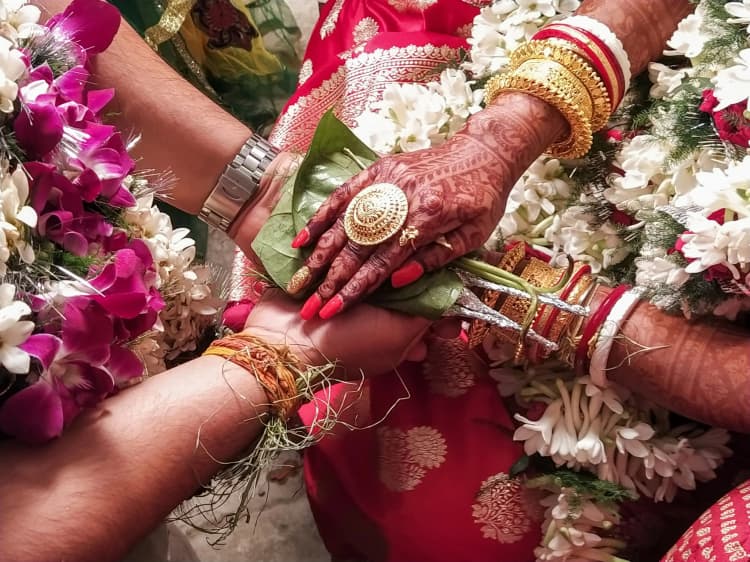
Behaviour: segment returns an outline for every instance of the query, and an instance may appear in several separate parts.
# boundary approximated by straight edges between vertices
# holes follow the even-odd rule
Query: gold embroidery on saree
[[[367,42],[378,34],[380,30],[377,21],[370,17],[363,17],[355,26],[353,30],[353,40],[356,45]]]
[[[445,439],[437,429],[426,426],[418,426],[406,431],[394,428],[380,427],[377,432],[380,452],[379,457],[379,478],[383,485],[390,490],[396,492],[402,492],[415,489],[423,480],[429,470],[438,468],[444,463],[447,450]]]
[[[497,541],[503,544],[510,544],[520,541],[532,528],[532,518],[526,510],[527,501],[523,495],[527,492],[518,479],[511,478],[505,473],[498,473],[483,482],[472,509],[472,513],[475,523],[480,526],[483,537]]]
[[[343,6],[344,0],[335,0],[335,2],[326,18],[320,28],[320,35],[321,39],[325,39],[329,35],[335,30],[339,16]]]
[[[370,53],[361,53],[344,62],[331,76],[308,94],[297,99],[281,116],[271,136],[271,142],[280,147],[302,151],[306,150],[319,120],[325,111],[332,108],[339,119],[352,126],[357,117],[381,98],[384,89],[389,83],[404,82],[423,82],[430,79],[438,66],[458,57],[458,49],[428,44],[423,46],[392,47],[388,49],[377,49]]]
[[[429,342],[427,357],[423,367],[425,378],[428,382],[430,391],[435,394],[451,398],[460,396],[464,394],[475,385],[475,377],[466,343],[459,339],[445,340],[433,340]]]
[[[311,59],[306,59],[303,63],[300,69],[299,74],[298,81],[298,85],[302,85],[309,79],[313,72],[313,67]]]
[[[398,11],[402,12],[409,11],[423,11],[435,4],[438,0],[388,0],[388,4]]]

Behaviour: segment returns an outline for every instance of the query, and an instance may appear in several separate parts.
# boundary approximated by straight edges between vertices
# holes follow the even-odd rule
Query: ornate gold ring
[[[393,236],[404,226],[408,213],[408,201],[405,194],[398,186],[388,183],[380,183],[369,186],[356,195],[350,203],[344,216],[344,227],[346,234],[352,242],[365,246],[377,245],[387,240]]]

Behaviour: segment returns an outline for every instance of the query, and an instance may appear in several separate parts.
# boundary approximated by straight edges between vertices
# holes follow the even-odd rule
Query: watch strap
[[[239,152],[224,170],[212,192],[205,201],[199,215],[202,220],[214,227],[226,232],[244,207],[253,197],[259,189],[261,178],[279,151],[261,136],[254,133],[244,144]]]

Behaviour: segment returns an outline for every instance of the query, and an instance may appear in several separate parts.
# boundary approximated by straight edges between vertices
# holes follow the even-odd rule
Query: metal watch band
[[[215,187],[204,203],[199,215],[202,220],[214,227],[226,232],[247,202],[251,200],[259,188],[261,178],[268,167],[278,153],[277,149],[260,136],[253,133],[221,175]]]

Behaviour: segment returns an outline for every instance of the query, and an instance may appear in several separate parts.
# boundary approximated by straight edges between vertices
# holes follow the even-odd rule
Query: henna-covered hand
[[[488,108],[473,117],[462,131],[440,147],[384,157],[335,191],[295,239],[294,247],[314,245],[312,252],[288,289],[299,293],[318,279],[325,278],[302,308],[302,318],[309,319],[318,314],[326,320],[373,291],[390,278],[393,285],[399,287],[414,282],[426,272],[434,270],[479,247],[486,241],[502,215],[509,190],[523,172],[564,129],[565,124],[560,114],[542,101],[523,94],[503,94]],[[343,217],[352,197],[374,183],[390,183],[399,186],[407,196],[409,209],[404,228],[409,228],[415,235],[404,244],[398,233],[378,246],[362,246],[349,240],[344,230]]]

